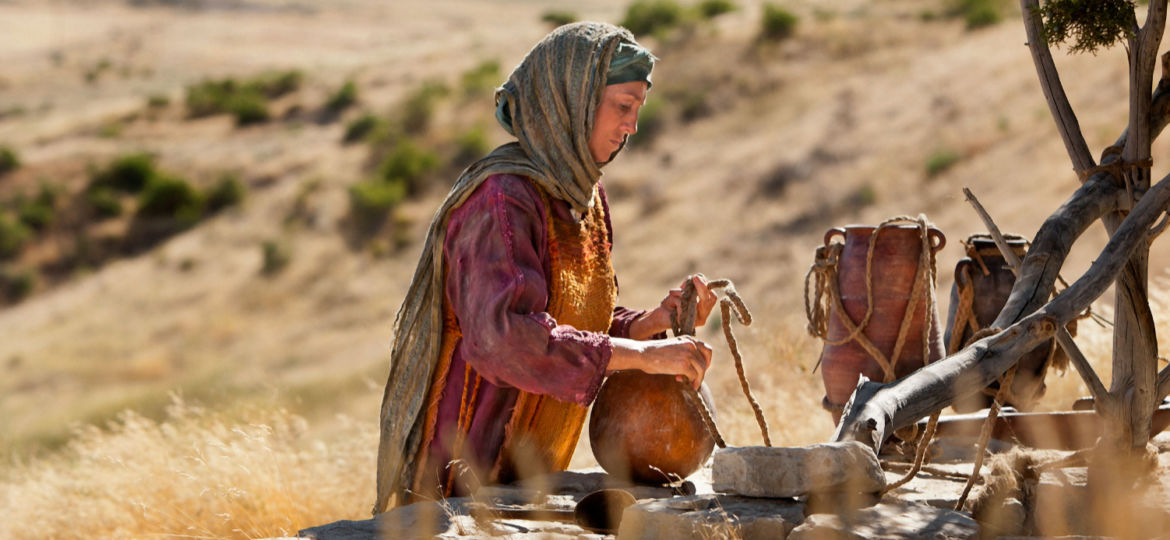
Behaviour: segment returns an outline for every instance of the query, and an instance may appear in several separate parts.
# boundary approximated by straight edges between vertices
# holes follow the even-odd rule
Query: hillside
[[[467,133],[480,131],[480,146],[507,141],[490,117],[491,91],[476,90],[464,75],[495,61],[494,85],[550,27],[540,18],[557,4],[540,0],[415,2],[339,1],[325,5],[289,0],[90,2],[0,1],[0,146],[17,150],[22,166],[0,177],[0,203],[52,183],[59,192],[60,221],[29,242],[4,268],[39,274],[28,297],[0,307],[0,456],[17,460],[51,454],[70,438],[72,424],[102,424],[127,408],[161,419],[172,392],[229,416],[252,407],[281,407],[309,419],[309,439],[333,440],[347,424],[333,419],[341,413],[372,427],[385,380],[392,319],[414,268],[426,222],[459,168],[451,163]],[[962,254],[958,241],[983,228],[959,191],[970,186],[1004,230],[1029,236],[1078,184],[1040,93],[1017,14],[1009,10],[1003,23],[968,31],[961,19],[923,14],[946,12],[945,2],[790,2],[801,21],[793,38],[758,42],[761,3],[739,2],[741,9],[675,32],[642,39],[661,59],[652,93],[659,112],[642,123],[643,139],[604,170],[615,222],[615,259],[623,305],[649,308],[691,271],[732,279],[756,316],[753,327],[737,330],[753,386],[778,439],[787,445],[826,440],[832,423],[820,409],[820,375],[810,373],[820,346],[803,331],[802,281],[827,228],[925,212],[950,240],[938,259],[940,311],[944,318],[952,268]],[[95,171],[135,151],[151,153],[159,169],[207,190],[226,174],[238,178],[246,193],[242,202],[135,250],[121,243],[134,229],[134,212],[104,221],[87,221],[82,207]],[[429,83],[447,88],[433,96],[431,117],[412,139],[440,158],[386,223],[364,232],[350,212],[350,186],[379,173],[378,162],[395,146],[377,138],[346,144],[346,130],[364,114],[398,120]],[[1125,57],[1118,49],[1093,55],[1056,56],[1069,95],[1094,153],[1111,143],[1125,126]],[[209,80],[252,78],[291,70],[301,73],[298,86],[269,100],[269,120],[241,126],[229,113],[191,118],[187,88]],[[754,444],[759,436],[721,343],[711,381],[730,443]],[[1106,239],[1099,226],[1088,231],[1063,272],[1070,281],[1086,268]],[[627,1],[595,0],[576,8],[580,18],[620,22]],[[62,264],[105,237],[117,247],[90,263]],[[1076,380],[1056,381],[1048,406],[1062,407],[1081,390]],[[327,103],[348,80],[356,86],[356,103],[331,114]],[[1170,253],[1155,244],[1150,265],[1160,285]],[[718,344],[719,330],[713,323],[700,335]],[[1089,328],[1090,352],[1107,349]],[[590,463],[587,449],[574,463]]]

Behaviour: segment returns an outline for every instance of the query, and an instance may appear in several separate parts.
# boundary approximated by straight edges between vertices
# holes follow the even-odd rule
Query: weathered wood
[[[1057,342],[1064,349],[1075,369],[1085,383],[1093,397],[1099,402],[1105,402],[1109,400],[1108,392],[1099,378],[1073,340],[1067,329],[1062,326],[1057,329]],[[963,191],[968,201],[983,220],[1008,265],[1010,270],[1019,278],[1021,260],[1011,248],[990,215],[970,190],[964,186]]]
[[[908,426],[926,415],[950,405],[956,397],[978,391],[1004,373],[1024,353],[1055,334],[1057,326],[1066,325],[1107,289],[1139,246],[1144,245],[1147,231],[1170,201],[1170,175],[1149,190],[1135,206],[1086,273],[1047,304],[1009,325],[999,333],[974,343],[944,360],[928,365],[903,379],[884,385],[862,379],[848,404],[833,440],[858,440],[876,449],[896,429]],[[1111,191],[1103,187],[1097,192],[1092,178],[1077,191],[1090,190],[1066,203],[1046,223],[1038,237],[1065,249],[1045,254],[1042,261],[1029,265],[1029,260],[1042,259],[1033,252],[1025,259],[1023,279],[1028,279],[1029,273],[1042,274],[1054,259],[1063,259],[1072,240],[1100,214],[1092,216],[1093,200],[1111,196]]]
[[[1065,94],[1049,48],[1041,36],[1040,29],[1042,25],[1039,12],[1038,0],[1021,0],[1020,4],[1023,15],[1025,30],[1029,47],[1041,86],[1044,95],[1070,158],[1076,170],[1085,170],[1095,166],[1095,162],[1082,134],[1075,114]]]

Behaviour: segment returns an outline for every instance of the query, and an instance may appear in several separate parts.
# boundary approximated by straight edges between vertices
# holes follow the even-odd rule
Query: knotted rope
[[[750,326],[752,322],[752,315],[729,279],[712,280],[707,284],[710,290],[722,289],[724,296],[720,301],[722,328],[734,361],[742,391],[751,405],[762,434],[765,446],[772,446],[768,428],[762,409],[752,394],[745,372],[737,341],[731,328],[731,313],[743,326]],[[695,335],[694,325],[697,314],[696,291],[693,281],[688,280],[681,295],[681,313],[671,312],[672,331],[676,335]],[[696,389],[686,384],[688,391],[683,394],[700,414],[710,434],[720,448],[726,448],[726,443],[719,432],[711,413]]]
[[[841,345],[854,341],[874,359],[883,370],[884,382],[892,382],[896,377],[895,367],[901,355],[915,310],[925,294],[926,312],[922,343],[924,362],[929,362],[929,335],[935,304],[934,285],[936,278],[934,252],[929,233],[929,224],[924,215],[914,218],[899,216],[885,220],[875,228],[868,241],[865,273],[866,311],[860,323],[854,323],[845,310],[841,297],[838,266],[843,244],[828,244],[817,249],[815,261],[805,278],[805,308],[808,321],[807,331],[814,337],[820,338],[827,345]],[[888,358],[864,333],[873,315],[872,281],[873,277],[873,259],[877,240],[883,228],[913,223],[919,227],[922,246],[911,292],[892,353]],[[839,340],[828,339],[828,319],[835,312],[849,334]]]

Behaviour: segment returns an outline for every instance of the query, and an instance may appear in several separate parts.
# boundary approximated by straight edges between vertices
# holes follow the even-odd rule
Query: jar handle
[[[840,235],[844,241],[846,233],[845,229],[840,227],[835,227],[828,230],[825,234],[824,239],[824,243],[826,246],[830,244],[831,239],[835,236]]]
[[[946,238],[940,229],[933,228],[928,229],[928,234],[932,241],[932,252],[936,253],[942,249],[946,244]]]

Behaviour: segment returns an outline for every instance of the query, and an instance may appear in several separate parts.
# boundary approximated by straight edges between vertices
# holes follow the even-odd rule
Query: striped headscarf
[[[497,93],[496,100],[505,102],[510,113],[510,130],[518,140],[501,146],[463,171],[433,217],[412,282],[395,319],[390,371],[381,407],[375,514],[386,510],[393,495],[401,503],[405,487],[411,485],[421,438],[426,396],[438,357],[442,325],[443,265],[442,254],[449,217],[487,177],[498,174],[510,174],[528,177],[554,198],[566,201],[580,215],[591,205],[593,191],[602,174],[599,164],[593,161],[588,146],[594,115],[602,97],[613,57],[623,44],[637,45],[630,31],[606,23],[584,22],[562,26],[548,35],[529,52]]]

